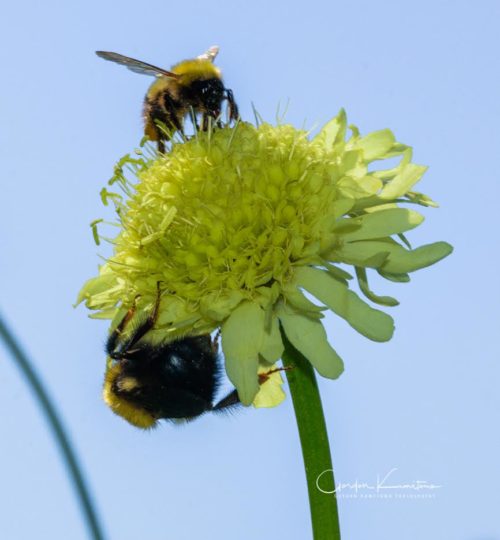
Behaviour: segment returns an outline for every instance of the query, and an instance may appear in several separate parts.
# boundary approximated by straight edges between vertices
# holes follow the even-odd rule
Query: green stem
[[[91,537],[95,540],[103,540],[104,536],[87,487],[84,480],[78,460],[54,405],[33,367],[13,335],[9,330],[0,316],[0,334],[15,361],[28,383],[44,414],[60,450],[78,498],[85,521]]]
[[[321,401],[313,367],[305,357],[293,347],[282,331],[285,347],[285,351],[282,357],[284,367],[290,368],[286,372],[293,403],[301,443],[308,489],[314,540],[340,540],[340,529],[336,497],[334,491],[335,483],[328,439]]]

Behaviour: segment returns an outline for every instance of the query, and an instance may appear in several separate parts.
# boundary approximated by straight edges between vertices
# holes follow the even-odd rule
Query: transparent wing
[[[171,72],[155,66],[114,52],[96,51],[96,54],[100,57],[104,59],[124,66],[136,73],[155,76],[164,76],[174,78],[178,78],[177,74]]]

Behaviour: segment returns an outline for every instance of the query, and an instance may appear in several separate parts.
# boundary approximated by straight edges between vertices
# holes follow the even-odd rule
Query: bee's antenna
[[[207,51],[197,57],[197,59],[204,60],[208,60],[212,62],[213,62],[219,51],[219,46],[214,45],[210,47]]]

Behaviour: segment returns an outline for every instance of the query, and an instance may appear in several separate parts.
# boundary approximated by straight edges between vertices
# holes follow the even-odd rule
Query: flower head
[[[128,197],[104,191],[102,199],[114,201],[121,229],[114,241],[114,253],[100,269],[99,275],[85,284],[78,298],[101,317],[119,319],[136,300],[138,314],[151,310],[159,282],[162,292],[159,319],[150,339],[174,339],[180,336],[206,334],[220,327],[227,374],[237,388],[243,404],[271,405],[282,399],[275,383],[269,384],[269,396],[260,394],[258,371],[273,365],[283,354],[281,331],[324,377],[337,378],[343,370],[343,362],[327,340],[321,320],[325,309],[331,309],[359,332],[375,341],[389,341],[394,329],[392,317],[363,301],[348,285],[353,276],[337,265],[343,263],[353,266],[362,293],[373,303],[390,306],[398,304],[394,298],[375,295],[368,287],[366,269],[372,269],[391,281],[409,281],[408,273],[432,264],[449,254],[452,247],[442,241],[411,250],[403,233],[419,225],[424,218],[413,210],[400,207],[403,202],[435,207],[431,199],[411,189],[427,169],[411,162],[411,148],[397,142],[389,130],[378,131],[362,137],[354,126],[346,139],[346,114],[342,111],[313,138],[289,125],[271,126],[240,123],[235,127],[200,133],[186,143],[174,144],[166,155],[123,160],[134,168],[136,184],[117,174],[112,183],[118,182]],[[390,168],[373,170],[372,162],[400,156],[399,164]],[[311,302],[310,294],[321,304]]]

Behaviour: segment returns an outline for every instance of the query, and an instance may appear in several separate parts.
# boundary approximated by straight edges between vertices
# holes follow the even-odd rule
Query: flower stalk
[[[340,540],[340,529],[336,495],[334,491],[335,484],[327,431],[319,392],[313,366],[288,340],[283,331],[282,333],[285,349],[282,358],[286,373],[295,413],[301,444],[308,489],[313,535],[313,540]]]
[[[28,383],[30,388],[38,403],[39,407],[45,416],[51,431],[60,451],[67,470],[68,475],[72,483],[91,539],[96,540],[104,540],[104,535],[91,496],[76,455],[56,408],[42,382],[31,363],[12,333],[0,317],[0,337],[4,342],[13,359]]]

